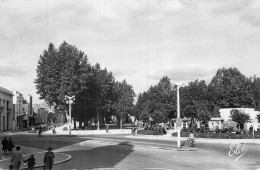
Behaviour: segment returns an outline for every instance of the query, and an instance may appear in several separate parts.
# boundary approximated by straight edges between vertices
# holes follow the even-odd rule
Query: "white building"
[[[17,91],[13,91],[13,102],[14,106],[15,120],[15,127],[16,129],[20,129],[23,123],[23,114],[22,110],[23,98],[23,94],[21,94],[21,93]]]
[[[0,131],[11,130],[13,129],[14,116],[13,113],[13,96],[12,92],[2,87],[0,87]]]
[[[32,100],[32,96],[28,94],[27,99],[27,100],[24,99],[24,95],[21,93],[17,91],[13,91],[13,102],[14,106],[15,120],[15,127],[16,129],[20,129],[28,127],[31,119],[29,119],[33,117]]]
[[[231,111],[234,109],[242,111],[250,116],[251,122],[248,122],[244,124],[244,130],[248,131],[250,126],[252,125],[255,130],[257,129],[260,124],[257,119],[258,118],[256,118],[259,113],[260,113],[259,111],[255,111],[255,109],[253,108],[224,108],[226,109],[221,109],[219,110],[221,118],[225,119],[224,120],[224,121],[228,121],[231,120],[230,115],[231,115]]]

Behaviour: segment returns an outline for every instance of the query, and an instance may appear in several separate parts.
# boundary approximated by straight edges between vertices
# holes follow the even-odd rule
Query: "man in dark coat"
[[[2,139],[1,145],[2,143],[2,148],[4,152],[4,155],[7,155],[8,143],[8,141],[6,137],[5,136],[3,141]]]
[[[48,152],[45,153],[44,160],[44,166],[46,170],[52,170],[53,164],[54,164],[54,160],[53,160],[55,157],[53,151],[52,153],[52,149],[50,146],[48,149]]]
[[[12,154],[14,145],[12,140],[10,136],[9,138],[8,144],[8,148],[9,154]]]

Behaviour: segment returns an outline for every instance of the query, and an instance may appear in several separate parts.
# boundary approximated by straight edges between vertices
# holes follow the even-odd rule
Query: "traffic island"
[[[196,147],[181,147],[179,148],[175,148],[171,150],[178,151],[196,151],[199,149]]]

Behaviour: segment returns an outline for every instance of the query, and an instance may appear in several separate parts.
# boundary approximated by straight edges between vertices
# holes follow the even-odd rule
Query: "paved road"
[[[69,154],[73,157],[70,161],[55,166],[55,169],[61,170],[64,169],[88,169],[101,168],[136,169],[162,168],[169,169],[213,169],[256,169],[260,167],[260,161],[258,160],[260,155],[260,145],[250,144],[245,145],[246,153],[235,154],[235,150],[230,150],[230,144],[220,144],[198,143],[199,151],[175,151],[170,149],[176,148],[176,141],[168,141],[164,140],[160,141],[150,139],[126,138],[125,135],[85,136],[78,138],[74,137],[70,138],[66,135],[60,136],[46,135],[42,138],[37,138],[36,135],[23,135],[13,136],[13,140],[17,142],[17,144],[43,149],[49,146],[53,147],[55,152],[60,152]],[[229,151],[233,155],[229,157]],[[236,151],[242,152],[242,149]]]

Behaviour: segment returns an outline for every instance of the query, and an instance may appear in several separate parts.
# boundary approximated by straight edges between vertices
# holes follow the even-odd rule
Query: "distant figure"
[[[8,145],[8,141],[6,137],[5,136],[3,141],[2,139],[1,145],[2,143],[2,148],[4,152],[4,155],[7,155]]]
[[[11,159],[11,163],[13,163],[13,169],[15,170],[19,170],[20,168],[21,162],[24,161],[23,155],[22,154],[20,150],[21,148],[20,146],[16,146],[16,150],[13,154],[13,155]]]
[[[53,130],[53,134],[56,134],[56,130],[54,126],[52,132]]]
[[[9,138],[8,145],[8,150],[9,154],[12,154],[13,153],[13,149],[14,145],[12,140],[10,136]]]
[[[55,157],[53,151],[52,153],[52,149],[50,146],[48,149],[48,152],[45,153],[44,160],[44,166],[46,170],[52,170],[53,164],[54,164],[54,160],[53,160]]]
[[[42,127],[40,125],[39,130],[38,137],[41,137],[42,135]]]
[[[167,133],[165,125],[164,127],[163,125],[162,130],[163,134],[166,134]]]
[[[34,154],[31,154],[29,158],[28,159],[24,161],[24,163],[28,162],[27,166],[28,164],[28,170],[33,170],[34,169],[35,161]]]
[[[251,125],[249,129],[249,132],[252,133],[253,131],[253,126]]]

